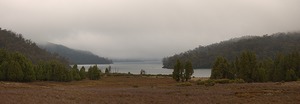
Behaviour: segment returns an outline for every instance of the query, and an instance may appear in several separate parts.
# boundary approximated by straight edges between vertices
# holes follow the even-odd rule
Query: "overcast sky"
[[[247,35],[259,35],[270,34],[278,32],[300,31],[300,0],[0,0],[0,28],[9,29],[22,34],[26,38],[30,39],[38,43],[45,42],[50,42],[64,45],[75,49],[88,50],[98,55],[110,58],[118,59],[131,58],[143,58],[160,59],[165,56],[169,56],[178,53],[193,49],[201,45],[207,45],[232,38]]]

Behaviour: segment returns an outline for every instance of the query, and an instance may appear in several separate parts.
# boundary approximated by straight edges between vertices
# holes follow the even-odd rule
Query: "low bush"
[[[228,79],[218,79],[213,82],[217,83],[222,84],[230,83],[230,80]]]
[[[192,86],[192,83],[188,82],[184,82],[182,83],[178,83],[177,86]]]
[[[203,85],[208,86],[214,86],[215,84],[214,80],[206,80],[205,84]]]
[[[199,80],[197,81],[197,85],[201,85],[210,86],[214,86],[215,85],[215,81],[213,80],[208,79],[210,80],[205,80],[203,81]]]
[[[200,80],[197,80],[196,83],[198,85],[204,85],[204,81]]]
[[[217,83],[220,84],[236,83],[244,83],[246,82],[242,79],[236,79],[232,80],[228,79],[211,79],[207,80],[203,80],[205,81],[197,80],[196,83],[198,85],[212,86]]]
[[[237,79],[233,80],[233,83],[244,83],[246,82],[242,79]]]

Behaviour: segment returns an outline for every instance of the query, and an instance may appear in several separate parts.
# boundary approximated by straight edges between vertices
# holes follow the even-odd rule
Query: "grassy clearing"
[[[212,80],[204,79],[196,81],[193,80],[188,82],[176,82],[170,77],[136,76],[106,76],[108,77],[103,77],[99,80],[87,80],[68,82],[32,82],[28,83],[6,82],[0,82],[0,100],[2,104],[21,103],[56,103],[60,104],[65,103],[107,103],[111,104],[128,103],[137,103],[164,104],[169,103],[174,104],[183,103],[230,103],[228,104],[237,103],[298,103],[300,100],[300,82],[287,82],[278,84],[276,83],[245,83],[241,84],[237,83],[242,81],[224,80]],[[205,84],[198,84],[203,83]]]

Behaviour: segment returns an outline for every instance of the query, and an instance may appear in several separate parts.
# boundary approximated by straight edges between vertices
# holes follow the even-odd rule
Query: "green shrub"
[[[197,81],[197,85],[204,85],[205,83],[205,81],[203,81],[199,80],[201,81]]]
[[[218,79],[213,81],[215,81],[215,83],[223,84],[230,83],[230,80],[228,79]]]
[[[242,79],[236,79],[232,81],[235,83],[244,83],[246,82]]]
[[[203,81],[199,80],[197,81],[197,85],[201,85],[210,86],[214,86],[215,85],[215,81],[210,79],[209,80],[205,80]]]
[[[181,87],[188,86],[192,86],[192,83],[188,82],[184,82],[182,83],[178,83],[177,86],[183,86]]]
[[[214,86],[215,84],[214,80],[206,80],[204,85],[207,86]]]

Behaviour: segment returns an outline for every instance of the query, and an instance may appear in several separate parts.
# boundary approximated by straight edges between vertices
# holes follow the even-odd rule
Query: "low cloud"
[[[13,30],[24,35],[23,36],[39,43],[46,42],[51,42],[65,45],[72,48],[78,49],[89,50],[101,56],[112,58],[147,58],[158,59],[188,50],[196,47],[199,45],[206,45],[235,37],[246,35],[261,35],[279,32],[299,31],[300,27],[300,0],[250,0],[230,0],[226,1],[220,0],[215,1],[185,0],[90,0],[28,0],[24,1],[18,0],[0,0],[0,27]]]

